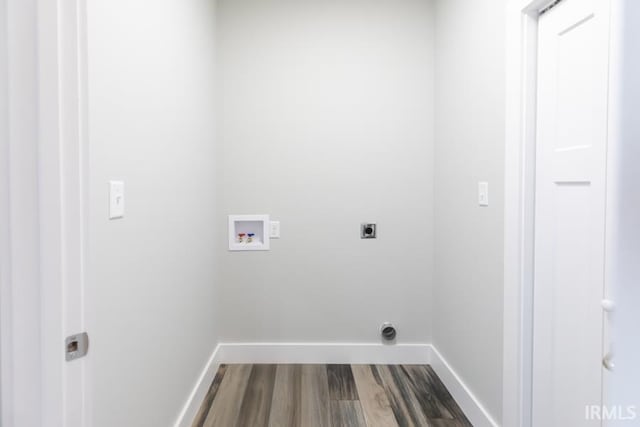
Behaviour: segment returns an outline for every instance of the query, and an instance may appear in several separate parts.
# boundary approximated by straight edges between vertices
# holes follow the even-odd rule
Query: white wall
[[[224,320],[220,335],[223,342],[378,342],[378,326],[387,319],[398,324],[398,342],[430,342],[433,239],[433,22],[431,2],[422,0],[341,1],[293,0],[220,0],[218,12],[220,122],[218,135],[222,148],[224,193],[219,228],[224,229],[227,214],[266,213],[281,221],[282,239],[271,242],[271,252],[227,253],[225,240],[218,241],[224,267],[220,310]],[[360,222],[378,222],[378,240],[360,240]]]
[[[6,414],[8,413],[9,398],[12,394],[9,382],[11,367],[9,363],[9,354],[6,349],[10,347],[10,329],[8,323],[10,319],[9,312],[11,308],[9,302],[10,282],[9,267],[10,263],[9,220],[9,178],[8,174],[9,168],[9,129],[8,124],[9,120],[8,89],[9,78],[8,71],[8,21],[6,0],[0,0],[0,237],[0,277],[0,425],[7,425],[10,421]]]
[[[441,0],[436,3],[436,54],[435,241],[435,270],[433,312],[434,344],[470,389],[495,419],[500,421],[502,402],[503,222],[504,153],[505,17],[505,0],[464,1],[460,0]],[[478,207],[478,181],[489,181],[490,207]]]
[[[611,106],[613,137],[610,141],[610,170],[614,171],[608,184],[609,194],[614,203],[610,206],[613,226],[609,228],[611,239],[609,272],[610,276],[610,296],[618,306],[612,317],[611,339],[616,368],[608,377],[607,404],[611,406],[622,406],[622,415],[628,415],[626,408],[633,405],[636,415],[634,421],[620,420],[609,424],[617,426],[640,426],[640,368],[637,363],[640,358],[640,344],[637,337],[640,320],[640,266],[638,262],[640,255],[640,192],[637,187],[640,177],[638,166],[640,162],[640,125],[637,119],[637,113],[640,108],[640,55],[637,45],[640,35],[638,24],[640,17],[640,3],[634,0],[616,0],[614,4],[613,38],[615,50],[611,53],[615,66],[611,85],[614,102]]]
[[[110,1],[88,0],[90,152],[89,288],[90,316],[93,425],[97,427],[130,426],[169,426],[174,421],[217,342],[217,322],[214,308],[217,270],[214,243],[219,237],[216,230],[214,92],[215,10],[213,0],[114,0]],[[126,212],[124,219],[109,221],[107,183],[111,178],[125,181]]]

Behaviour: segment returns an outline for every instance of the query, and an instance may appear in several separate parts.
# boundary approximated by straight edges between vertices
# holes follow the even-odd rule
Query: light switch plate
[[[113,219],[122,218],[124,215],[124,183],[121,181],[110,181],[109,184],[109,219]]]
[[[484,207],[489,206],[489,195],[488,193],[489,189],[488,182],[479,182],[478,185],[478,200],[479,206],[480,206]]]
[[[270,238],[280,238],[280,222],[278,221],[270,221]]]

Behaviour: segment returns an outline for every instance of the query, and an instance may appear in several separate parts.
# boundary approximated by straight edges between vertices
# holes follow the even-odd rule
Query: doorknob
[[[603,358],[602,363],[605,368],[610,371],[614,371],[615,365],[612,361],[613,357],[612,353],[607,353]]]
[[[615,309],[615,304],[613,300],[607,299],[603,299],[601,303],[602,307],[605,312],[613,312]]]

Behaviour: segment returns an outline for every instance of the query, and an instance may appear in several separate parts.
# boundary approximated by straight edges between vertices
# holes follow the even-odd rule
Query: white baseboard
[[[433,369],[449,391],[469,420],[475,427],[499,427],[499,425],[493,418],[449,364],[442,356],[435,347],[431,345],[431,365]]]
[[[190,427],[193,422],[202,403],[214,379],[216,373],[221,363],[218,356],[220,353],[220,345],[217,345],[203,369],[174,424],[174,427]]]
[[[434,346],[430,344],[408,344],[386,345],[378,343],[355,344],[343,343],[221,343],[216,348],[205,366],[173,427],[189,427],[196,415],[200,405],[204,399],[220,364],[245,363],[302,364],[430,364],[468,418],[475,427],[499,427],[497,423]]]
[[[429,363],[430,346],[426,344],[409,344],[387,345],[376,343],[353,344],[347,343],[222,343],[220,347],[219,360],[223,363],[259,363],[302,364],[329,364],[333,363],[352,364],[422,364]]]

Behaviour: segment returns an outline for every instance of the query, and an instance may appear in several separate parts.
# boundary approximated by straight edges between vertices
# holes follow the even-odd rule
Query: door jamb
[[[505,172],[505,203],[503,355],[503,402],[502,425],[532,427],[532,387],[534,231],[535,168],[536,110],[537,86],[537,36],[539,11],[549,4],[550,0],[510,0],[507,5],[506,41],[506,69]]]
[[[88,385],[91,348],[87,357],[68,362],[64,361],[64,337],[89,330],[85,317],[86,311],[86,261],[88,206],[88,133],[86,27],[86,0],[60,1],[38,0],[40,81],[40,168],[41,254],[43,357],[43,389],[46,393],[43,402],[43,417],[57,421],[54,425],[69,427],[91,426],[89,389]]]

